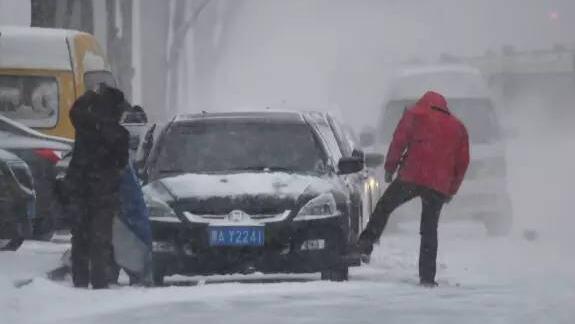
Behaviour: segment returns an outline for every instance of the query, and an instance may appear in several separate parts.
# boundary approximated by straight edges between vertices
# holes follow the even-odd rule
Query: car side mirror
[[[375,145],[375,135],[373,131],[369,130],[365,130],[361,132],[359,141],[362,148],[369,147]]]
[[[356,157],[344,157],[339,160],[338,166],[339,174],[343,175],[356,173],[362,171],[364,168],[364,160],[360,158]]]
[[[368,153],[366,154],[365,155],[365,163],[366,167],[371,168],[376,168],[383,164],[385,160],[385,156],[383,154],[375,153]]]

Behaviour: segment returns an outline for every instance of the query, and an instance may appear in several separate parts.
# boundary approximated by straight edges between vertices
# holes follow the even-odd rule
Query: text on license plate
[[[265,231],[263,226],[213,226],[208,228],[210,246],[264,246],[264,235]]]

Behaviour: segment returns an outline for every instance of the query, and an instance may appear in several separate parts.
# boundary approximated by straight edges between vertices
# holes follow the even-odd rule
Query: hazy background
[[[133,71],[131,98],[134,103],[141,103],[154,120],[168,119],[175,113],[267,107],[330,110],[358,130],[377,119],[389,81],[401,63],[417,60],[434,62],[443,54],[471,56],[482,56],[488,51],[500,53],[505,46],[516,51],[549,50],[558,45],[573,51],[575,47],[575,1],[571,0],[186,0],[122,0],[110,1],[119,12],[127,2],[130,16],[129,64]],[[575,146],[573,133],[575,90],[572,83],[536,83],[520,90],[513,102],[499,107],[510,118],[505,120],[517,128],[519,136],[509,141],[510,187],[518,222],[517,234],[527,227],[548,228],[544,239],[553,241],[555,233],[563,232],[562,242],[575,243],[571,235],[575,220],[570,202],[575,180]],[[0,24],[30,25],[30,0],[0,0]],[[94,12],[94,32],[108,53],[110,28],[107,24],[108,1],[76,0],[73,5],[90,4]],[[123,12],[114,23],[122,40],[128,35]],[[566,80],[575,80],[575,72],[572,67]],[[123,71],[115,71],[122,77],[128,75]],[[111,55],[112,60],[121,55]]]
[[[203,41],[217,44],[217,54],[197,49],[204,68],[210,70],[209,76],[198,79],[206,89],[196,97],[195,104],[207,108],[217,107],[225,109],[237,106],[263,106],[328,107],[339,110],[342,116],[354,125],[362,125],[370,121],[383,100],[388,80],[399,63],[414,59],[433,60],[443,53],[469,56],[482,55],[488,50],[499,51],[505,46],[511,46],[520,51],[551,48],[557,44],[572,46],[575,42],[575,2],[568,0],[543,1],[539,0],[409,0],[405,1],[385,0],[240,0],[214,9],[225,18],[211,38]],[[188,103],[178,107],[183,111],[190,109]],[[204,47],[201,41],[198,47]]]

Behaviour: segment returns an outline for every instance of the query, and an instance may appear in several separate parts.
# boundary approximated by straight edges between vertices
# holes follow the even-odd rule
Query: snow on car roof
[[[223,112],[178,115],[174,120],[176,122],[181,121],[204,120],[234,119],[238,119],[247,120],[247,119],[254,120],[263,119],[271,121],[281,121],[304,122],[303,116],[300,112],[292,111],[263,110],[265,111],[245,111]]]
[[[70,71],[72,68],[67,40],[72,36],[82,32],[70,30],[27,27],[0,26],[0,68],[20,68],[60,70]]]
[[[402,70],[393,81],[390,94],[391,100],[417,99],[423,95],[426,91],[433,90],[438,92],[449,98],[482,98],[489,97],[489,93],[487,85],[480,71],[473,67],[465,65],[453,64],[448,64],[444,65],[436,65],[416,67],[409,67]]]
[[[423,74],[442,73],[457,73],[474,74],[480,77],[481,73],[480,70],[474,67],[462,64],[443,64],[439,65],[435,65],[417,66],[406,67],[399,72],[398,77],[405,77]]]

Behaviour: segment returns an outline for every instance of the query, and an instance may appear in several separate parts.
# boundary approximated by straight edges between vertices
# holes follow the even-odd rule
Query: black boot
[[[350,258],[351,257],[352,258],[361,260],[362,263],[369,264],[371,259],[371,253],[373,249],[373,248],[370,244],[366,243],[360,239],[354,245],[351,250]]]
[[[439,286],[437,282],[433,280],[420,279],[420,286],[421,286],[425,288],[435,288]]]

